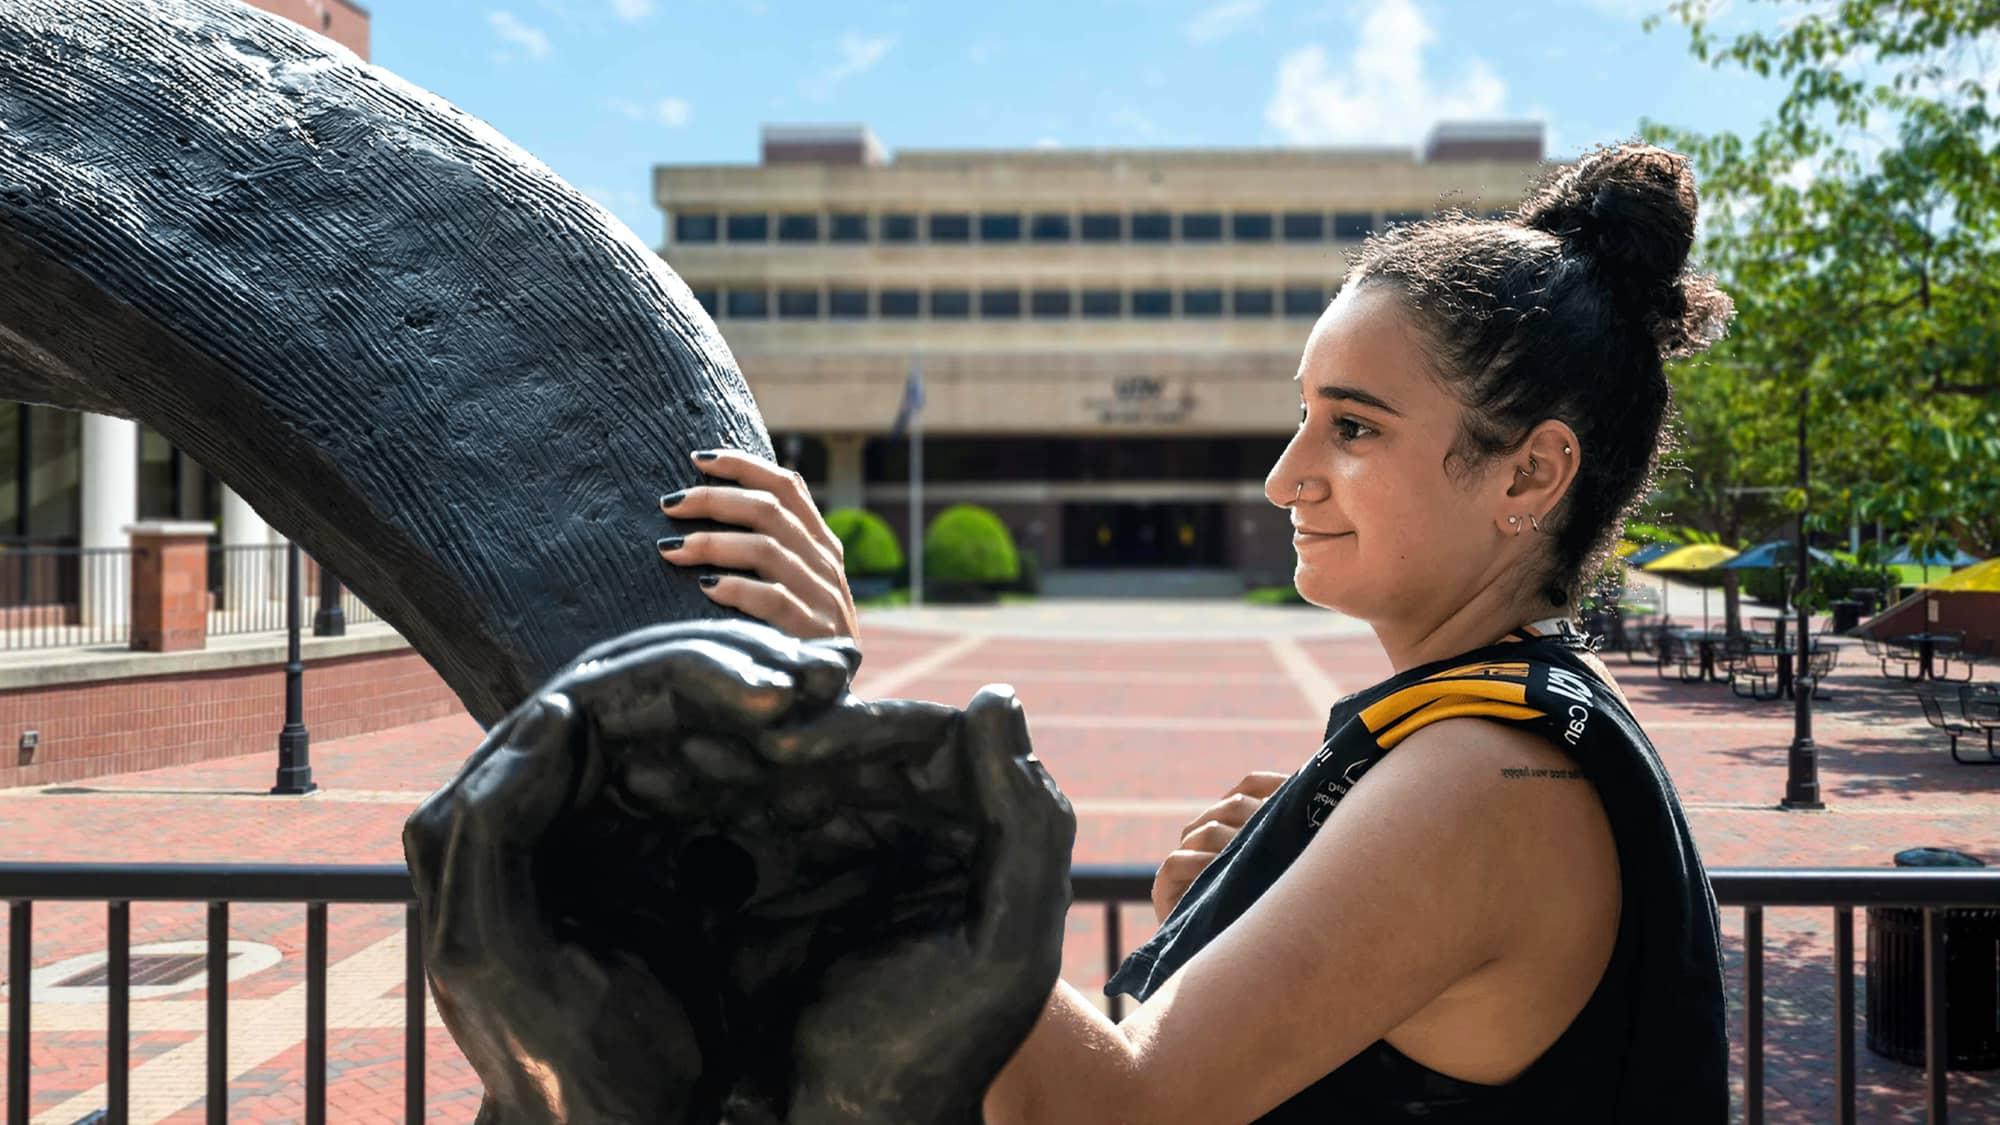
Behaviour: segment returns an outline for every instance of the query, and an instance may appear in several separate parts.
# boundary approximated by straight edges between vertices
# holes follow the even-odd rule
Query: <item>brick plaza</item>
[[[864,618],[865,662],[856,691],[963,703],[985,682],[1013,683],[1027,707],[1036,749],[1078,810],[1077,863],[1155,863],[1175,845],[1181,825],[1252,769],[1292,770],[1315,750],[1327,705],[1389,673],[1373,638],[1315,610],[1228,608],[1205,614],[1198,603],[1069,606],[1051,602],[1009,610],[886,613]],[[1888,866],[1893,852],[1916,845],[1955,848],[2000,864],[2000,772],[1954,765],[1902,686],[1885,682],[1857,648],[1847,651],[1815,710],[1824,812],[1781,812],[1792,705],[1738,700],[1723,685],[1662,682],[1647,665],[1607,660],[1671,770],[1708,866]],[[268,797],[275,752],[39,788],[0,790],[8,858],[29,861],[400,863],[399,829],[412,806],[449,777],[480,737],[475,723],[460,714],[313,746],[318,793],[301,799]],[[303,1121],[303,907],[233,907],[229,1121]],[[402,930],[399,910],[337,905],[330,914],[329,1121],[400,1121],[402,1104]],[[1766,1110],[1771,1121],[1831,1121],[1833,985],[1830,911],[1766,911]],[[204,1120],[204,980],[198,971],[164,994],[132,1004],[133,1122]],[[105,1014],[100,991],[37,987],[33,1008],[32,1120],[70,1125],[104,1103]],[[72,976],[103,954],[103,907],[45,902],[34,909],[34,966]],[[1921,1069],[1876,1057],[1856,1034],[1861,1121],[1921,1120]],[[433,1012],[428,1031],[427,1099],[432,1120],[471,1121],[478,1086]],[[1077,908],[1070,918],[1064,977],[1095,996],[1105,976],[1100,908]],[[201,907],[135,903],[132,946],[203,939]],[[2000,1070],[1950,1075],[1953,1120],[2000,1121]],[[1724,909],[1734,1033],[1743,1029],[1741,911]],[[1127,947],[1151,933],[1151,907],[1137,904],[1122,912]],[[1866,950],[1864,912],[1857,912],[1857,950]],[[1741,1042],[1735,1068],[1741,1118]]]

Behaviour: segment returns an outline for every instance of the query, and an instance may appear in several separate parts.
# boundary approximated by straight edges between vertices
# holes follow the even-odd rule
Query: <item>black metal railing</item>
[[[208,582],[212,598],[206,632],[210,637],[280,631],[286,629],[286,544],[226,544],[212,541],[209,546]]]
[[[122,644],[129,642],[132,556],[130,548],[93,548],[0,542],[0,651],[60,647]]]
[[[0,898],[9,901],[8,1125],[24,1125],[29,1118],[31,913],[37,901],[103,901],[108,903],[108,1119],[123,1122],[128,1099],[129,965],[129,904],[134,901],[207,902],[207,1120],[221,1124],[227,1114],[227,954],[229,905],[238,902],[306,904],[306,1121],[319,1125],[326,1119],[326,906],[332,902],[406,905],[405,1120],[420,1121],[424,1112],[425,985],[417,914],[407,873],[401,865],[302,867],[277,866],[0,864]],[[1921,910],[1923,934],[1925,1093],[1926,1120],[1940,1125],[1947,1120],[1946,909],[2000,907],[2000,871],[1957,869],[1802,869],[1730,868],[1709,872],[1720,905],[1744,910],[1745,1118],[1752,1125],[1764,1120],[1764,910],[1768,908],[1831,908],[1835,931],[1835,1123],[1855,1122],[1855,1012],[1853,908],[1897,907]],[[1149,902],[1155,869],[1146,865],[1077,865],[1072,872],[1073,901],[1104,908],[1106,972],[1112,971],[1124,957],[1120,908]],[[1123,996],[1110,998],[1111,1018],[1123,1018]]]

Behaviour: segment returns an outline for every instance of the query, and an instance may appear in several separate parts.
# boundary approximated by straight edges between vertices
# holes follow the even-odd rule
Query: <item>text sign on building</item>
[[[1096,416],[1098,423],[1108,425],[1172,425],[1185,423],[1197,403],[1196,395],[1184,384],[1178,393],[1171,392],[1166,377],[1133,375],[1116,378],[1112,383],[1109,395],[1091,396],[1084,401],[1085,409]]]

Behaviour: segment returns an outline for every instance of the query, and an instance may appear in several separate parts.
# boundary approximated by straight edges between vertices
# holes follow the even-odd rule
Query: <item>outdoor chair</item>
[[[1729,682],[1732,693],[1740,697],[1762,701],[1776,699],[1780,693],[1776,686],[1777,658],[1774,654],[1747,652],[1732,666]]]
[[[1957,646],[1939,648],[1934,655],[1934,673],[1937,679],[1953,679],[1969,683],[1973,678],[1977,666],[1992,655],[1993,643],[1990,639],[1970,646],[1961,641]]]
[[[1694,683],[1702,678],[1699,646],[1672,632],[1663,630],[1658,634],[1656,671],[1661,679],[1666,680],[1670,666],[1676,668],[1680,681],[1684,683]]]
[[[1746,634],[1739,634],[1727,639],[1717,646],[1713,659],[1717,669],[1726,678],[1733,678],[1736,669],[1748,659],[1752,645],[1752,638]]]
[[[1927,724],[1946,733],[1950,741],[1950,752],[1954,761],[1960,764],[1983,765],[1993,764],[2000,765],[2000,756],[1994,753],[1994,732],[2000,729],[2000,721],[1989,725],[1964,720],[1964,701],[1961,693],[1960,718],[1954,718],[1946,713],[1940,696],[1937,692],[1920,690],[1916,693]],[[1958,750],[1958,742],[1961,737],[1972,737],[1983,733],[1987,746],[1988,760],[1969,759],[1961,756]]]
[[[1859,635],[1859,641],[1864,652],[1872,659],[1880,660],[1883,656],[1883,645],[1870,633],[1864,632]]]
[[[1879,647],[1877,655],[1882,674],[1885,678],[1896,677],[1907,683],[1919,682],[1922,678],[1920,653],[1918,649],[1890,643]],[[1900,665],[1897,669],[1891,670],[1891,661]]]

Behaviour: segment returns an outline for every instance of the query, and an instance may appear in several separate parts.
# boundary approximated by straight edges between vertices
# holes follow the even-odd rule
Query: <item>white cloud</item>
[[[1425,72],[1424,54],[1438,36],[1411,0],[1382,0],[1368,9],[1356,45],[1345,62],[1334,66],[1325,47],[1316,43],[1291,50],[1281,58],[1274,92],[1266,108],[1265,119],[1287,142],[1303,144],[1354,143],[1415,144],[1441,119],[1493,117],[1503,110],[1506,86],[1483,59],[1470,59],[1449,86],[1434,82]]]
[[[1199,45],[1217,41],[1242,30],[1255,21],[1264,8],[1264,0],[1223,0],[1200,11],[1186,22],[1182,30],[1189,42]]]
[[[1034,144],[1034,148],[1047,150],[1052,149],[1059,149],[1064,147],[1061,141],[1052,137],[1041,137]]]
[[[611,97],[604,100],[606,106],[621,116],[633,121],[652,122],[675,128],[687,125],[692,118],[692,105],[684,99],[676,97],[666,97],[646,105],[628,98]]]
[[[653,0],[611,0],[611,6],[615,15],[622,21],[637,22],[647,17],[653,10]]]
[[[488,13],[489,27],[502,42],[518,48],[530,58],[539,59],[546,58],[551,52],[551,45],[546,35],[540,30],[524,23],[507,10],[495,10]],[[512,57],[510,52],[503,51],[497,56],[500,61],[509,61]]]
[[[802,94],[818,101],[829,97],[841,82],[871,70],[892,50],[897,41],[894,35],[867,36],[854,32],[846,32],[837,41],[839,60],[832,66],[802,80],[800,86]]]

